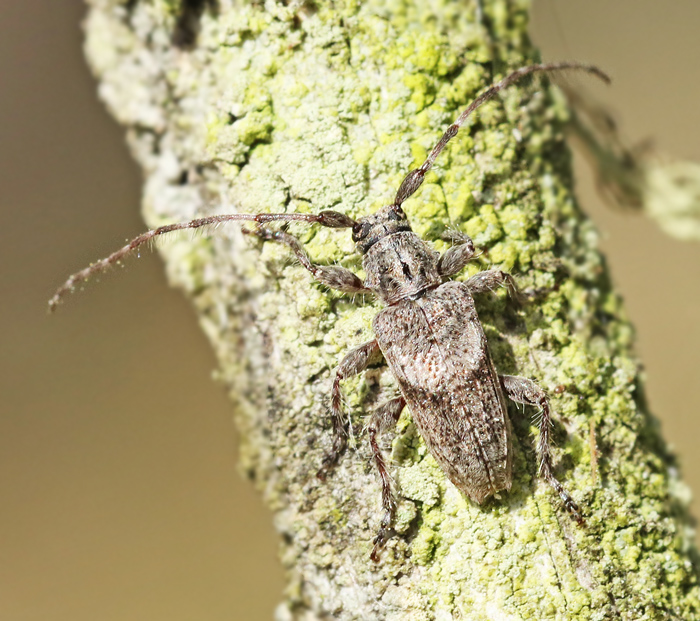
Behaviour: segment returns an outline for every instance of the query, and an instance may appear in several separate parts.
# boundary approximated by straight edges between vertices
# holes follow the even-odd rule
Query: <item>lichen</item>
[[[229,385],[242,440],[241,466],[257,483],[286,537],[282,557],[291,579],[286,609],[291,618],[304,612],[339,619],[698,619],[700,595],[690,542],[687,493],[643,399],[639,367],[632,354],[632,331],[596,246],[596,234],[576,205],[561,127],[567,116],[560,97],[544,83],[517,85],[481,109],[444,152],[419,193],[404,204],[416,232],[443,250],[442,233],[454,227],[472,236],[481,253],[459,279],[489,266],[511,271],[532,302],[517,310],[502,292],[478,300],[495,365],[504,372],[533,376],[549,391],[558,418],[553,430],[557,474],[584,508],[588,524],[577,528],[536,473],[536,431],[525,414],[513,407],[514,452],[512,489],[478,507],[457,491],[432,459],[406,411],[400,420],[391,450],[402,496],[396,525],[401,535],[391,541],[376,567],[367,558],[380,517],[379,488],[361,432],[363,417],[396,389],[385,367],[378,362],[365,375],[343,383],[357,439],[325,483],[316,480],[315,472],[332,439],[326,406],[334,368],[346,351],[369,339],[377,301],[326,291],[278,245],[257,243],[232,224],[203,239],[182,239],[162,246],[171,280],[191,296],[221,363],[219,377]],[[527,40],[527,2],[484,1],[490,30],[475,21],[474,8],[446,0],[336,1],[251,3],[220,1],[218,13],[203,12],[198,43],[188,52],[173,50],[169,37],[177,2],[131,2],[129,11],[117,0],[93,0],[87,23],[87,52],[109,108],[128,129],[130,144],[146,175],[144,209],[151,225],[227,210],[313,212],[331,208],[358,217],[390,202],[404,174],[422,160],[448,124],[492,77],[482,63],[494,52],[494,78],[537,57]],[[362,270],[348,232],[291,225],[314,261]],[[597,441],[597,468],[590,439],[591,420]]]

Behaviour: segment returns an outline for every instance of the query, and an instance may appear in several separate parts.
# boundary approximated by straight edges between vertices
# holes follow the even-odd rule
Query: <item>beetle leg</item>
[[[473,241],[466,234],[457,234],[452,236],[456,243],[441,255],[438,261],[438,271],[441,276],[451,276],[461,271],[473,257],[475,251]]]
[[[312,263],[307,253],[297,238],[284,231],[271,229],[260,226],[252,230],[243,228],[242,232],[249,235],[254,235],[264,240],[271,240],[288,246],[293,252],[303,267],[309,271],[317,281],[331,288],[347,293],[372,293],[369,289],[365,287],[363,281],[351,271],[343,267],[337,266],[320,266]]]
[[[340,382],[344,379],[357,375],[366,369],[373,354],[380,350],[376,339],[363,344],[349,352],[342,360],[337,368],[333,384],[331,398],[331,414],[334,436],[332,449],[324,458],[320,469],[317,474],[318,478],[325,479],[329,471],[336,463],[347,444],[347,431],[348,421],[343,417],[342,404],[342,394],[340,388]]]
[[[377,535],[373,541],[374,545],[370,558],[376,563],[379,558],[379,552],[393,534],[392,526],[397,506],[396,497],[393,484],[393,480],[388,470],[385,458],[378,443],[378,439],[381,434],[394,426],[398,420],[405,405],[404,397],[398,397],[385,403],[374,411],[368,424],[367,429],[374,462],[381,478],[382,490],[382,507],[384,512],[382,518],[380,528]]]
[[[465,281],[465,283],[470,290],[472,294],[482,293],[492,291],[501,286],[505,286],[511,297],[517,301],[522,301],[522,296],[519,292],[517,286],[513,277],[506,272],[496,269],[492,269],[479,272]]]
[[[539,467],[538,474],[543,477],[558,494],[567,510],[580,525],[584,523],[579,507],[553,474],[550,439],[550,431],[552,424],[549,404],[546,394],[535,382],[523,377],[505,375],[500,377],[501,384],[507,397],[517,403],[537,406],[540,410],[540,418],[538,422],[539,432],[539,440],[537,446],[537,450],[539,458]]]

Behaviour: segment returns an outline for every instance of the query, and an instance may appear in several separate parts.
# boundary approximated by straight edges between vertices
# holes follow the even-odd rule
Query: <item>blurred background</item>
[[[148,256],[108,276],[49,318],[45,302],[68,273],[104,255],[144,228],[139,216],[140,174],[127,152],[121,131],[103,109],[82,56],[80,25],[85,9],[80,0],[0,2],[0,402],[0,619],[11,621],[270,620],[283,586],[270,514],[236,468],[236,439],[224,390],[210,378],[216,362],[187,302],[178,292],[167,288],[158,257]],[[573,59],[598,64],[612,75],[615,83],[604,95],[630,144],[651,137],[660,152],[700,162],[700,81],[698,76],[700,5],[696,0],[676,0],[672,6],[652,0],[586,1],[536,0],[532,32],[545,60]],[[638,332],[638,349],[647,369],[649,402],[681,460],[685,479],[700,498],[700,456],[696,440],[700,427],[700,391],[695,390],[700,364],[700,243],[683,243],[666,236],[648,219],[609,209],[595,192],[589,166],[578,157],[579,201],[597,223],[615,280]]]

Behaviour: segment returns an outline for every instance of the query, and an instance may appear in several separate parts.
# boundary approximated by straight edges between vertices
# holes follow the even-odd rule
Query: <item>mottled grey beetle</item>
[[[447,130],[420,167],[408,173],[399,188],[393,203],[357,221],[339,212],[323,211],[317,215],[297,214],[238,214],[218,215],[161,227],[144,233],[118,251],[68,278],[48,303],[51,311],[76,284],[102,271],[144,243],[165,233],[234,221],[255,221],[257,229],[244,232],[287,245],[306,269],[322,284],[347,293],[371,293],[388,306],[377,314],[372,322],[375,338],[351,351],[339,364],[332,387],[331,410],[334,432],[333,448],[325,458],[318,476],[324,479],[346,446],[348,424],[341,410],[340,381],[364,371],[373,355],[381,351],[400,387],[401,394],[373,411],[367,427],[373,458],[381,478],[384,515],[372,551],[373,561],[391,534],[396,505],[390,474],[378,443],[379,434],[394,426],[406,404],[431,454],[457,488],[478,504],[501,490],[509,490],[512,483],[512,454],[511,429],[504,396],[518,403],[533,405],[541,410],[538,445],[539,474],[553,487],[576,522],[583,523],[580,509],[553,474],[550,446],[551,415],[546,393],[528,378],[498,375],[491,360],[484,332],[475,309],[473,295],[506,285],[513,294],[517,293],[512,276],[499,270],[482,271],[464,282],[444,282],[445,278],[460,272],[474,255],[473,241],[464,235],[458,238],[459,243],[440,256],[413,232],[401,204],[418,190],[435,160],[473,111],[513,82],[531,73],[573,69],[584,70],[608,82],[609,78],[597,67],[565,62],[529,66],[518,69],[480,94]],[[285,231],[269,229],[263,225],[273,221],[301,221],[336,228],[351,228],[353,240],[363,257],[365,282],[344,267],[314,265],[298,240]]]

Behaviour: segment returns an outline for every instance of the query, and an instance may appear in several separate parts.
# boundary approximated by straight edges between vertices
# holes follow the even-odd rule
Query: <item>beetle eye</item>
[[[400,205],[393,205],[389,213],[389,219],[394,220],[398,220],[405,219],[405,214],[403,210]]]
[[[369,233],[370,225],[366,222],[362,223],[354,223],[352,231],[352,237],[354,242],[357,242],[365,238]]]

